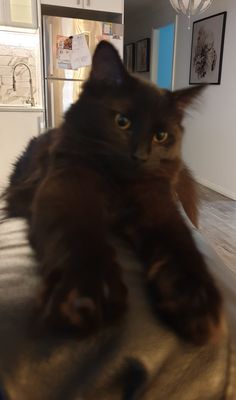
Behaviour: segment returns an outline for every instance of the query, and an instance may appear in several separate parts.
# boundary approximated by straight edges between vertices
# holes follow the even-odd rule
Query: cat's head
[[[102,40],[97,47],[93,59],[91,73],[89,78],[84,87],[83,93],[78,102],[77,114],[76,109],[77,105],[73,108],[74,114],[88,135],[104,142],[114,143],[117,147],[121,146],[124,151],[135,160],[141,162],[149,160],[161,161],[166,160],[172,160],[180,156],[181,141],[183,132],[182,121],[186,109],[201,92],[202,87],[196,86],[173,92],[166,90],[159,89],[154,85],[136,78],[128,73],[123,64],[116,49],[108,42]],[[72,118],[73,113],[69,113],[67,117]]]

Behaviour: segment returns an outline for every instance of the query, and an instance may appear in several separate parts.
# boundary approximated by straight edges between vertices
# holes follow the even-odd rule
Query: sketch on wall
[[[130,43],[126,45],[125,44],[124,51],[124,63],[128,71],[132,73],[134,70],[135,52],[135,45],[134,43]]]
[[[206,83],[211,84],[220,84],[222,67],[223,52],[226,17],[226,11],[194,22],[193,25],[192,46],[191,53],[190,76],[189,83],[192,84]]]
[[[150,68],[150,38],[146,38],[136,42],[135,47],[135,71],[138,72],[148,72]]]

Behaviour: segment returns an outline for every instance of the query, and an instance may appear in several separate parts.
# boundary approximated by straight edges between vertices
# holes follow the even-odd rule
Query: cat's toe
[[[80,334],[92,332],[103,327],[108,323],[118,320],[125,312],[127,305],[127,290],[124,284],[120,281],[114,281],[112,282],[104,280],[103,282],[97,282],[96,289],[92,290],[93,289],[88,290],[88,294],[86,296],[84,290],[82,295],[78,289],[73,289],[69,291],[63,301],[59,306],[60,314],[65,322],[72,327],[78,330]]]
[[[72,331],[76,333],[81,337],[93,333],[104,326],[120,319],[125,312],[127,307],[127,289],[119,276],[110,273],[102,275],[100,279],[95,282],[91,281],[84,281],[78,277],[72,281],[72,279],[57,279],[55,282],[50,280],[45,281],[39,296],[38,306],[40,319],[41,323],[45,326],[53,329],[67,331]]]
[[[215,296],[212,302],[216,299],[214,305],[209,301],[200,305],[197,309],[191,300],[191,294],[189,298],[183,301],[179,300],[175,301],[162,298],[162,301],[156,303],[156,309],[163,322],[167,324],[177,335],[187,341],[197,345],[203,345],[207,343],[216,341],[220,338],[222,329],[221,320],[222,322],[222,308],[218,296]]]
[[[222,326],[222,301],[221,296],[213,281],[208,274],[200,279],[197,275],[194,277],[187,273],[182,273],[168,263],[158,261],[150,270],[148,277],[148,282],[153,304],[161,320],[175,332],[179,336],[185,340],[198,345],[202,345],[211,341],[215,341],[221,336]]]
[[[89,297],[82,297],[79,293],[77,289],[72,289],[67,295],[64,301],[60,305],[60,312],[62,316],[66,319],[69,324],[78,328],[83,328],[87,321],[92,319],[96,319],[97,308],[93,299]]]
[[[197,316],[192,315],[189,319],[187,319],[183,328],[179,328],[180,335],[182,335],[184,339],[193,343],[197,345],[203,345],[207,343],[216,343],[220,338],[222,334],[223,330],[223,326],[222,319],[223,315],[219,312],[219,315],[216,321],[211,314],[206,312],[205,315]]]

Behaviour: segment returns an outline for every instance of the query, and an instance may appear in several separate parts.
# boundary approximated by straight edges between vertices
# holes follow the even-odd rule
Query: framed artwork
[[[189,84],[198,84],[202,83],[215,84],[220,84],[221,80],[223,53],[226,19],[227,13],[223,12],[194,22],[193,25],[192,39],[191,56],[190,71]]]
[[[135,51],[135,71],[138,72],[148,72],[150,67],[150,38],[146,38],[136,42]]]
[[[133,43],[128,43],[130,44],[126,44],[124,48],[124,63],[126,67],[129,72],[133,72],[134,71],[135,55],[135,44]]]

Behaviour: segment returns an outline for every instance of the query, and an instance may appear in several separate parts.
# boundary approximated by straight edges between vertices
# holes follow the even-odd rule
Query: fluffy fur
[[[128,74],[123,65],[116,50],[107,42],[101,42],[96,49],[90,76],[78,101],[69,109],[61,126],[31,140],[27,148],[15,165],[6,194],[6,213],[8,217],[21,216],[28,220],[30,241],[40,262],[43,283],[39,303],[40,313],[46,322],[57,327],[72,327],[80,334],[87,334],[123,316],[128,305],[128,292],[123,282],[121,269],[116,261],[115,252],[109,240],[111,234],[120,235],[133,247],[142,261],[148,290],[154,309],[162,320],[184,339],[202,344],[215,335],[220,323],[221,297],[208,271],[202,256],[196,247],[191,234],[178,210],[175,195],[176,192],[193,223],[197,224],[197,211],[194,181],[181,160],[182,122],[185,110],[201,92],[202,88],[197,86],[174,92],[159,89]]]

